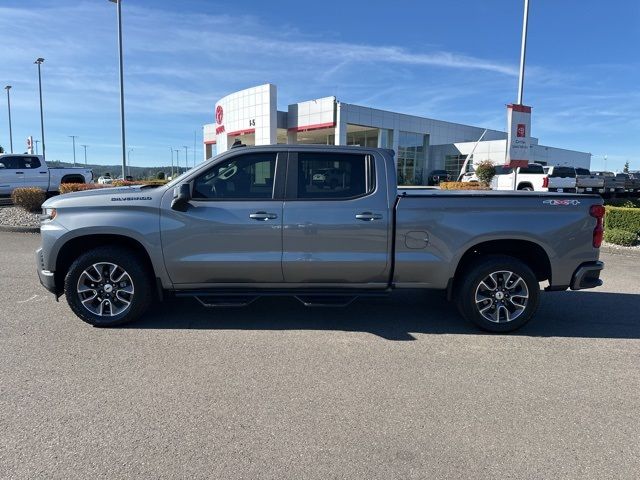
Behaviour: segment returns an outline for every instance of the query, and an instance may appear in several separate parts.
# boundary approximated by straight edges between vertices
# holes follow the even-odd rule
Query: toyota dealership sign
[[[508,137],[507,142],[508,146],[506,154],[506,165],[512,167],[527,166],[530,158],[531,118],[531,107],[518,104],[511,104],[507,106]]]

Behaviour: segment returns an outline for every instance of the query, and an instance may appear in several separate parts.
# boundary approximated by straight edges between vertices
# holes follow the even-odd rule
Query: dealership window
[[[373,163],[371,157],[367,155],[351,154],[309,153],[299,153],[298,158],[298,174],[297,197],[304,199],[327,199],[350,198],[361,196],[373,190],[374,186]]]
[[[378,146],[378,142],[379,130],[376,128],[347,124],[347,145],[351,145],[368,147],[372,147],[374,148]]]
[[[429,135],[410,132],[400,131],[398,145],[397,159],[398,157],[397,168],[398,183],[401,185],[419,185],[423,184],[424,178],[424,169],[426,165],[429,140]]]
[[[468,155],[447,155],[445,158],[445,169],[453,178],[457,178],[464,163]],[[472,171],[473,159],[473,155],[471,155],[465,173]]]

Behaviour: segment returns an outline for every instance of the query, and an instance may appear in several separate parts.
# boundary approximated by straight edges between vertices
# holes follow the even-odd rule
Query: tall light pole
[[[188,146],[183,146],[183,147],[185,150],[185,170],[189,169],[188,168]]]
[[[40,57],[35,60],[34,64],[37,64],[38,71],[39,93],[40,114],[41,126],[41,132],[42,152],[43,160],[46,160],[45,151],[45,141],[44,130],[43,111],[42,91],[41,72],[41,65],[44,61],[44,58]]]
[[[72,138],[73,146],[73,162],[74,168],[76,165],[76,156],[75,143],[75,139],[79,136],[75,135],[70,135],[67,137]]]
[[[85,166],[87,166],[87,149],[88,145],[81,145],[84,149],[84,156]]]
[[[13,152],[12,135],[12,124],[11,117],[10,96],[10,89],[12,88],[11,84],[4,87],[7,92],[8,115],[9,128],[10,144],[10,150],[12,154]]]
[[[127,151],[127,155],[128,171],[129,176],[131,176],[131,172],[130,168],[131,168],[130,156],[131,152],[135,149],[132,148]],[[124,180],[124,177],[123,178]]]
[[[34,140],[35,146],[35,154],[38,155],[38,143],[40,143],[40,141],[38,140]]]
[[[180,150],[179,149],[175,149],[176,157],[176,168],[178,177],[180,175],[179,158],[179,154]]]
[[[123,67],[123,57],[122,34],[122,27],[121,6],[122,0],[108,0],[113,3],[116,3],[117,7],[118,38],[119,58],[119,70],[120,92],[121,133],[122,153],[122,177],[125,178],[126,172],[126,151],[125,128],[124,94]]]
[[[527,34],[528,20],[529,4],[529,0],[524,0],[524,10],[522,32],[521,47],[520,66],[519,71],[518,94],[518,99],[517,104],[522,105],[523,103],[524,74],[525,68],[526,46]]]
[[[170,145],[171,161],[171,176],[172,180],[174,176],[174,166],[173,153],[173,149]]]

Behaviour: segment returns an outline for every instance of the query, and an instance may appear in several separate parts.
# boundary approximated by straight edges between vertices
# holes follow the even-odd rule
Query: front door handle
[[[377,214],[370,212],[363,212],[359,214],[356,214],[355,218],[359,220],[366,221],[370,221],[382,219],[382,215],[381,214]]]
[[[21,171],[17,171],[14,173],[19,174],[23,174],[25,173]]]
[[[272,219],[276,219],[278,217],[277,214],[265,212],[263,211],[258,211],[260,212],[256,212],[249,215],[250,218],[255,220],[264,221]]]

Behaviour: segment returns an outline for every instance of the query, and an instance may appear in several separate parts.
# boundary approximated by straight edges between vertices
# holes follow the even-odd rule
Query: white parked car
[[[113,178],[109,176],[100,176],[97,181],[97,183],[103,185],[112,184],[113,182]]]
[[[37,187],[47,192],[54,193],[58,192],[61,183],[87,183],[92,181],[93,177],[92,170],[85,168],[68,167],[52,168],[48,167],[41,155],[21,154],[0,154],[0,196],[10,195],[15,188],[30,187]]]

